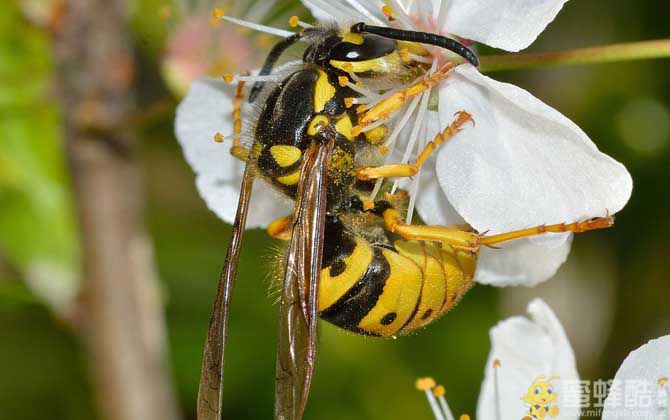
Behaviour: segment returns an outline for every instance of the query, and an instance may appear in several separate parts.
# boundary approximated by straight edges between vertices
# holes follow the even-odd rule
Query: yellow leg
[[[290,240],[292,232],[292,225],[290,216],[285,216],[270,223],[267,229],[268,234],[272,237],[277,239],[286,240]]]
[[[610,228],[614,223],[614,217],[607,215],[606,216],[589,219],[572,223],[564,223],[549,225],[542,225],[531,228],[508,232],[495,235],[481,237],[479,244],[482,245],[491,246],[511,240],[540,235],[548,232],[559,233],[563,233],[567,232],[578,233],[599,229]]]
[[[391,164],[374,167],[361,167],[357,169],[356,174],[357,178],[364,181],[381,178],[400,177],[410,177],[416,175],[419,169],[437,148],[444,143],[451,137],[462,130],[464,124],[470,121],[474,122],[470,114],[464,111],[461,111],[456,114],[454,121],[441,132],[436,135],[424,148],[414,163],[402,164]]]
[[[412,225],[407,225],[402,221],[398,212],[394,209],[387,209],[382,214],[386,229],[401,236],[406,239],[410,239],[442,242],[461,249],[477,251],[482,245],[492,247],[497,244],[511,240],[540,235],[548,232],[561,233],[568,232],[579,233],[591,230],[608,228],[613,225],[614,219],[610,215],[572,223],[565,223],[550,225],[544,225],[526,229],[488,236],[463,230],[460,226],[456,227]]]
[[[480,235],[451,227],[439,226],[407,225],[402,221],[398,212],[394,209],[386,209],[382,215],[386,229],[401,236],[406,239],[415,240],[436,241],[445,243],[460,249],[475,251],[479,248]]]
[[[357,136],[367,126],[379,120],[388,119],[394,112],[398,110],[411,98],[423,92],[446,78],[450,70],[454,68],[455,64],[450,62],[441,67],[438,71],[428,76],[421,81],[400,92],[398,92],[381,101],[368,110],[361,114],[358,124],[352,128],[352,135]]]

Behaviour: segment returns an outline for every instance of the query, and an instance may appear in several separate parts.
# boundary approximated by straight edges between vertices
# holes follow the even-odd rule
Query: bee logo
[[[533,382],[528,389],[527,393],[520,398],[525,402],[529,416],[524,417],[522,420],[530,420],[534,419],[541,420],[545,418],[548,414],[553,418],[557,417],[559,413],[559,408],[556,402],[558,395],[549,381],[556,379],[560,379],[560,376],[555,375],[545,381],[546,375],[539,375]]]

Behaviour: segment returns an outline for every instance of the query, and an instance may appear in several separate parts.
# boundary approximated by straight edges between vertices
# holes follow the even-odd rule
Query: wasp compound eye
[[[363,36],[363,42],[359,44],[351,42],[343,41],[339,42],[332,47],[329,53],[329,59],[333,60],[350,62],[357,61],[365,61],[383,57],[395,51],[398,46],[394,40],[379,36],[367,34]]]
[[[467,47],[456,40],[436,34],[423,32],[404,30],[386,27],[372,26],[360,22],[353,25],[349,30],[353,33],[360,33],[375,34],[386,38],[403,41],[414,42],[440,47],[456,53],[475,66],[479,66],[479,61],[475,53]]]

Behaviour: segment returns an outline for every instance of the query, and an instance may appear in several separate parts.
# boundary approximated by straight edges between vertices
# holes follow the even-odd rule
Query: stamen
[[[348,77],[344,76],[338,76],[338,84],[342,87],[346,87],[349,82],[349,81]]]
[[[347,82],[346,86],[366,97],[377,98],[379,97],[379,95],[362,87],[362,83],[361,85],[359,81],[355,84],[351,83],[352,82]],[[339,79],[338,82],[340,81]]]
[[[303,22],[299,20],[298,16],[294,15],[289,18],[288,22],[289,26],[294,28],[299,26],[303,28],[311,28],[314,26],[307,23]]]
[[[282,81],[283,77],[284,76],[276,74],[266,75],[242,75],[224,74],[223,78],[225,82],[231,84],[237,82],[278,82]]]
[[[669,381],[667,377],[659,377],[657,381],[658,385],[663,389],[665,389]]]
[[[409,59],[410,57],[413,61],[428,64],[432,63],[434,61],[432,58],[426,57],[420,55],[409,53],[408,52]]]
[[[382,146],[382,148],[387,148],[384,154],[391,152],[395,149],[395,141],[402,130],[409,120],[419,102],[420,96],[415,96],[412,100],[397,124],[395,124],[393,131],[386,142]],[[384,178],[379,178],[376,182],[370,197],[373,201],[375,199],[380,190],[384,180]],[[390,159],[392,158],[392,153],[389,153],[386,159],[385,163],[390,163]]]
[[[384,5],[381,9],[383,14],[385,15],[389,22],[391,22],[395,21],[394,15],[393,17],[394,12],[392,7],[388,5]]]
[[[384,23],[373,14],[363,5],[356,0],[344,0],[348,3],[356,10],[367,18],[368,20],[373,21],[379,24],[383,24]]]
[[[225,16],[222,10],[217,8],[213,10],[212,14],[214,18],[223,20],[245,27],[258,31],[263,32],[282,37],[287,37],[295,34],[293,32],[284,30],[268,26],[255,23],[232,17]]]
[[[416,384],[417,389],[424,392],[435,417],[436,420],[445,420],[443,415],[431,390],[435,387],[435,381],[429,377],[417,379]]]
[[[345,107],[348,109],[352,107],[356,102],[356,98],[350,97],[345,97],[344,100]]]
[[[464,414],[460,416],[459,420],[470,420],[470,416],[466,414]]]
[[[445,397],[445,393],[446,393],[445,389],[442,385],[438,385],[433,391],[434,395],[437,397],[441,408],[444,414],[445,414],[446,420],[455,420],[449,406]]]
[[[218,132],[213,136],[213,137],[214,141],[218,143],[222,143],[227,139],[232,139],[233,135],[225,136]]]
[[[498,370],[501,365],[500,359],[495,359],[493,362],[494,386],[494,392],[495,420],[501,420],[501,405],[499,383]]]

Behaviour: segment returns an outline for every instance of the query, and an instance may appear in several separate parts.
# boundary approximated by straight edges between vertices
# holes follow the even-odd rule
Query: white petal
[[[445,12],[439,14],[445,18],[441,25],[441,31],[455,34],[463,38],[474,40],[498,48],[510,51],[518,51],[529,46],[556,16],[567,0],[508,0],[504,1],[496,0],[443,0],[441,6],[447,8]]]
[[[477,410],[477,420],[518,420],[527,415],[523,397],[539,375],[544,375],[548,378],[558,374],[560,378],[549,381],[559,394],[558,403],[560,407],[562,383],[567,380],[578,380],[578,374],[575,363],[575,357],[564,330],[556,316],[545,302],[540,299],[536,299],[529,304],[528,309],[531,319],[520,317],[512,317],[501,322],[489,331],[492,346],[485,370],[484,380],[481,387]],[[494,388],[495,380],[493,364],[496,359],[502,364],[497,368],[500,414],[500,419],[496,419],[495,408],[497,403]],[[564,420],[578,419],[578,416],[560,412],[560,418]]]
[[[381,5],[376,4],[376,2],[371,0],[302,0],[302,2],[312,13],[315,18],[322,22],[336,21],[341,24],[353,23],[359,21],[363,21],[376,24],[381,24],[385,21],[380,9]]]
[[[178,106],[175,121],[175,131],[184,153],[186,159],[196,174],[196,187],[209,208],[219,217],[229,224],[234,221],[244,165],[229,153],[230,143],[216,143],[213,139],[214,134],[219,132],[225,135],[232,133],[232,87],[219,80],[211,79],[199,79],[192,83],[189,93]],[[261,181],[255,183],[253,196],[249,212],[247,226],[252,227],[266,226],[273,220],[289,213],[290,207],[266,184]]]
[[[501,249],[491,249],[485,248],[481,250],[474,281],[499,287],[514,286],[534,286],[552,277],[567,258],[570,250],[571,240],[561,241],[549,241],[545,244],[538,244],[528,239],[522,239],[501,245]]]
[[[455,112],[465,110],[473,116],[476,125],[466,127],[439,151],[436,165],[438,178],[448,200],[462,217],[478,231],[493,234],[540,225],[575,221],[617,212],[625,205],[631,195],[632,179],[624,166],[598,150],[582,130],[561,114],[520,88],[493,80],[480,74],[471,65],[458,67],[440,90],[440,115],[443,127],[450,123]],[[553,273],[567,250],[557,251],[545,262],[536,260],[537,266],[547,264],[546,273]],[[533,238],[530,243],[557,246],[566,240],[566,235],[555,235],[551,239]],[[540,276],[527,273],[531,282],[541,280]]]
[[[649,342],[628,355],[615,375],[614,382],[605,403],[601,420],[609,420],[628,419],[633,418],[642,420],[655,420],[663,418],[670,418],[670,382],[666,382],[670,379],[670,336],[665,336]],[[626,402],[626,395],[639,396]],[[665,378],[666,383],[663,387],[660,378]]]

